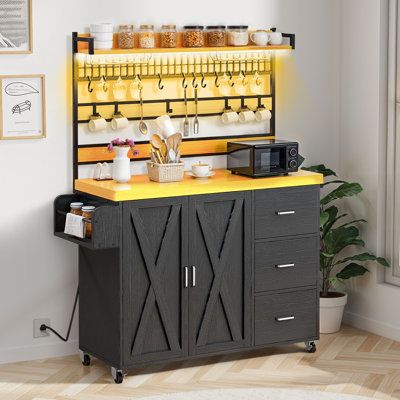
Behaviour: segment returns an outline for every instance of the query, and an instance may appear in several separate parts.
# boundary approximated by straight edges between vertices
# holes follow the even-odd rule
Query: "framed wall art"
[[[0,0],[0,54],[27,54],[32,53],[32,0]]]
[[[45,90],[45,79],[44,75],[16,75],[14,76],[0,76],[0,139],[31,139],[44,138],[46,134]]]

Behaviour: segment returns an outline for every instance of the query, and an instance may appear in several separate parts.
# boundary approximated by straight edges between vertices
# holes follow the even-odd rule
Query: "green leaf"
[[[337,227],[345,227],[353,224],[360,223],[366,223],[368,222],[364,219],[356,219],[358,220],[353,220],[343,224]]]
[[[321,205],[325,205],[329,203],[334,200],[346,197],[350,197],[356,195],[362,191],[363,190],[360,184],[356,183],[344,183],[335,189],[330,193],[320,200],[321,204]]]
[[[299,154],[298,155],[298,165],[301,166],[305,160],[305,158]]]
[[[337,278],[343,280],[349,279],[353,277],[365,275],[364,274],[369,271],[364,266],[354,263],[350,263],[345,267],[338,273],[336,275]]]
[[[337,254],[346,247],[352,245],[359,245],[363,246],[364,242],[359,238],[359,230],[353,226],[348,227],[341,227],[333,229],[327,232],[326,236],[323,240],[324,249],[326,253],[331,254]]]
[[[324,177],[331,176],[337,176],[335,172],[332,170],[327,168],[324,164],[319,164],[321,165],[317,165],[308,167],[303,167],[302,169],[307,171],[319,173],[323,174]]]
[[[346,181],[340,180],[331,180],[333,181],[326,182],[321,185],[321,187],[324,187],[330,184],[333,184],[346,183]]]
[[[347,216],[347,214],[343,214],[339,216],[337,216],[338,212],[338,208],[337,207],[332,205],[333,206],[328,207],[324,212],[328,213],[329,214],[329,218],[322,228],[321,238],[323,239],[326,235],[327,233],[338,220]]]
[[[390,267],[388,263],[385,259],[381,257],[377,257],[371,253],[365,252],[366,253],[362,253],[355,255],[347,257],[335,263],[335,265],[345,263],[349,261],[359,261],[363,262],[370,261],[375,261],[382,265],[386,267]]]
[[[320,229],[322,229],[325,224],[329,221],[330,215],[328,212],[324,211],[320,214]]]

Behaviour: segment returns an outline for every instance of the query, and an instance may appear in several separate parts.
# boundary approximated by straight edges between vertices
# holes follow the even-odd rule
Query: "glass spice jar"
[[[204,47],[205,45],[205,41],[204,26],[184,26],[183,37],[183,46],[186,47]]]
[[[83,203],[79,202],[74,202],[70,203],[70,213],[76,215],[82,216],[82,211]]]
[[[95,207],[93,206],[83,206],[82,209],[82,216],[88,221],[85,221],[85,234],[86,238],[91,238],[92,236],[92,222],[91,222],[94,210],[95,210]]]
[[[160,46],[163,48],[173,48],[177,47],[178,35],[176,28],[176,25],[171,24],[169,25],[162,25],[160,33]]]
[[[220,26],[207,26],[206,28],[207,40],[207,45],[210,47],[222,47],[226,46],[226,27],[222,25],[218,25]]]
[[[233,26],[228,26],[228,44],[231,46],[247,46],[249,42],[249,37],[248,26],[244,25],[231,25]]]
[[[135,44],[135,40],[134,27],[133,25],[128,24],[126,25],[121,25],[119,26],[118,39],[118,44],[119,48],[124,49],[130,49],[134,48]]]
[[[138,34],[139,38],[139,47],[142,48],[154,48],[155,46],[155,35],[154,26],[152,25],[140,25],[140,29]]]

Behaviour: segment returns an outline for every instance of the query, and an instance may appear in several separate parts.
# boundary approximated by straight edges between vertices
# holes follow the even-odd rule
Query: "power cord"
[[[78,285],[76,292],[73,308],[68,328],[67,334],[65,338],[61,336],[58,332],[49,326],[42,324],[40,327],[40,331],[44,331],[48,330],[52,332],[62,340],[62,341],[67,342],[69,338],[76,309],[78,299],[79,295],[79,287]]]

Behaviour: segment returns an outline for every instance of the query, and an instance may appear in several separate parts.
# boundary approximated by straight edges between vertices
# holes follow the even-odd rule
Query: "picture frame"
[[[0,140],[31,139],[40,139],[46,137],[46,115],[45,92],[45,77],[42,73],[37,75],[0,75]]]
[[[17,5],[16,2],[9,2],[9,0],[0,0],[0,54],[30,54],[33,52],[32,25],[32,0],[20,0]],[[10,14],[11,9],[12,7],[12,14]]]

